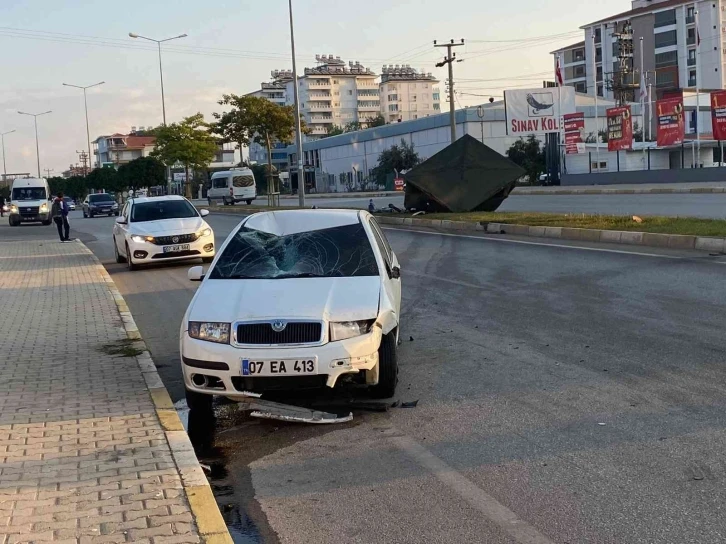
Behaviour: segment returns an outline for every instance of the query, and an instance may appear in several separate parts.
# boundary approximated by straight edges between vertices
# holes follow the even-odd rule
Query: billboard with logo
[[[563,115],[576,113],[575,96],[574,87],[566,86],[559,88],[547,88],[516,90],[506,90],[504,94],[507,134],[516,137],[525,137],[531,134],[547,134],[561,131],[560,120]]]
[[[684,111],[683,96],[663,99],[656,102],[657,120],[657,146],[666,146],[679,145],[683,142],[685,133]]]
[[[607,121],[608,151],[632,150],[633,133],[632,116],[630,105],[611,108],[606,111]]]
[[[711,92],[711,106],[712,118],[713,136],[717,141],[726,140],[726,91],[722,90]]]
[[[585,128],[585,122],[584,113],[564,114],[565,149],[567,154],[585,153],[585,140],[584,136]]]

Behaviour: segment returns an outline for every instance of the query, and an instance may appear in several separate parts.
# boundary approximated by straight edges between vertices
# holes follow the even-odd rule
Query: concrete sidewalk
[[[0,473],[0,543],[39,542],[89,543],[102,542],[194,543],[199,542],[231,542],[208,485],[144,344],[139,341],[131,315],[123,312],[125,304],[96,258],[79,242],[63,244],[53,240],[0,243]]]

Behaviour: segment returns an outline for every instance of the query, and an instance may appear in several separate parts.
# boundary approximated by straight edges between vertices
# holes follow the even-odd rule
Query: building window
[[[333,84],[337,85],[339,83],[338,80],[333,80]]]
[[[599,96],[604,96],[603,93],[603,85],[598,85],[597,90],[598,97]]]
[[[596,56],[595,58],[596,62],[602,62],[602,49],[601,47],[597,47],[596,50]]]
[[[586,70],[584,66],[576,66],[574,69],[574,76],[575,78],[584,77],[586,76]]]
[[[606,171],[608,170],[607,161],[596,161],[592,161],[591,164],[591,168],[593,172],[599,172]]]
[[[398,110],[398,104],[392,104],[388,106],[388,111],[393,112],[397,112]]]
[[[353,95],[353,91],[351,90],[348,91],[349,96],[352,96]]]
[[[694,49],[690,49],[689,51],[688,49],[688,54],[687,65],[690,66],[695,66],[696,64],[696,50]]]
[[[417,104],[411,104],[410,106],[410,110],[413,111],[417,111]]]
[[[413,94],[415,95],[411,95],[410,100],[412,102],[416,102],[417,100],[417,95]]]
[[[690,70],[689,73],[689,79],[688,86],[691,87],[696,87],[697,83],[696,71],[694,70]]]
[[[696,33],[695,28],[688,28],[687,31],[687,45],[694,45],[696,42]]]
[[[437,111],[440,111],[440,104],[436,103],[432,106],[434,106],[433,109]]]
[[[579,93],[586,93],[587,89],[587,86],[585,82],[579,82],[575,84],[575,91]]]
[[[414,119],[418,119],[418,115],[417,114],[413,114],[412,117]]]
[[[579,49],[574,51],[573,56],[575,62],[584,61],[585,59],[585,50],[583,49]]]
[[[595,31],[595,42],[597,43],[601,43],[601,28],[596,28]]]
[[[388,101],[398,101],[398,95],[396,94],[389,94],[388,97]]]
[[[686,20],[686,24],[690,24],[695,23],[695,7],[688,7],[687,10]]]
[[[674,25],[676,24],[676,14],[675,9],[658,12],[654,13],[654,27],[658,28],[663,26]]]
[[[667,47],[670,46],[677,45],[677,34],[675,29],[670,31],[655,34],[655,48]]]
[[[678,55],[677,51],[669,51],[671,52],[659,53],[655,55],[655,64],[656,68],[664,67],[669,66],[677,66],[678,62]]]
[[[434,93],[433,96],[433,100],[435,101],[439,101],[440,99],[440,93]]]

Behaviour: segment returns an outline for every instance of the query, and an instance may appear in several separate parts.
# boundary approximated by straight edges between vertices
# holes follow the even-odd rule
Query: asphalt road
[[[724,327],[726,320],[726,256],[604,245],[579,245],[527,238],[448,235],[430,232],[386,230],[402,264],[404,294],[399,401],[419,400],[417,407],[381,413],[356,412],[353,423],[342,426],[313,427],[251,420],[236,412],[233,405],[221,408],[216,426],[193,419],[189,422],[205,463],[212,464],[212,481],[220,506],[237,542],[328,543],[645,543],[713,543],[726,541],[726,461],[726,385]],[[110,219],[73,219],[73,229],[104,262],[123,294],[175,400],[180,398],[177,340],[179,321],[196,285],[185,281],[186,265],[130,272],[111,262]],[[238,217],[213,216],[209,219],[219,240],[237,223]]]
[[[604,195],[511,195],[497,211],[526,211],[560,213],[574,213],[628,215],[655,215],[714,218],[726,218],[726,194],[678,194]],[[366,209],[370,199],[352,198],[307,199],[306,205],[320,207],[346,207]],[[403,207],[403,196],[398,196],[373,198],[375,208],[385,208],[391,203],[398,207]],[[298,205],[298,201],[294,199],[281,199],[281,205],[294,207]],[[265,205],[264,199],[259,199],[256,204]]]

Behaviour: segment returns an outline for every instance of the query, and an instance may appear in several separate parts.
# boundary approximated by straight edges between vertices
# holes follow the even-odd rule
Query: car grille
[[[160,260],[172,258],[185,257],[199,256],[201,251],[195,250],[188,250],[186,251],[182,251],[162,253],[156,254],[152,256],[152,259],[160,259]]]
[[[236,376],[231,378],[232,384],[237,391],[249,391],[261,393],[267,391],[289,391],[305,389],[319,389],[325,387],[327,380],[327,375],[295,376],[263,377],[257,377],[253,378]]]
[[[274,331],[271,323],[257,323],[239,324],[237,327],[237,334],[236,343],[246,345],[274,345],[297,344],[306,344],[317,343],[321,341],[322,333],[322,324],[319,322],[288,322],[284,330],[278,332]]]
[[[18,206],[19,212],[21,216],[34,216],[38,215],[39,211],[39,207],[37,206],[33,207],[23,206]]]
[[[198,237],[196,233],[192,234],[186,234],[180,235],[164,236],[154,237],[154,245],[166,245],[181,244],[190,243],[196,241]]]

